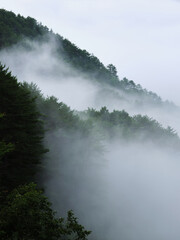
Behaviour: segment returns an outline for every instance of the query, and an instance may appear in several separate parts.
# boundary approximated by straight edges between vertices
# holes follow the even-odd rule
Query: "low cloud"
[[[179,153],[163,149],[153,144],[138,142],[138,140],[133,142],[115,140],[108,141],[102,138],[103,151],[97,154],[95,150],[90,151],[89,137],[83,138],[58,129],[54,132],[47,132],[45,141],[50,150],[47,156],[46,169],[43,182],[46,192],[58,213],[63,215],[68,209],[73,209],[83,225],[92,230],[92,239],[106,240],[110,239],[114,240],[118,238],[130,240],[170,239],[179,240],[180,232],[178,224],[180,220],[180,209],[179,205],[180,195],[179,190],[180,186]],[[60,100],[77,110],[84,110],[88,107],[100,108],[105,105],[111,110],[115,109],[120,110],[125,109],[132,114],[139,113],[147,114],[161,120],[161,123],[172,125],[178,128],[179,112],[170,112],[169,108],[154,108],[146,105],[142,108],[137,108],[135,104],[135,97],[106,85],[99,84],[88,78],[86,74],[75,69],[56,56],[56,44],[52,38],[49,42],[43,43],[25,41],[30,50],[16,46],[0,52],[1,61],[7,65],[18,80],[36,83],[45,95],[54,95]],[[62,135],[71,140],[71,145],[62,144]]]

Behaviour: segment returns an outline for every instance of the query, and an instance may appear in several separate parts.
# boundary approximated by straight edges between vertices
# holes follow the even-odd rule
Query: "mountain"
[[[50,30],[30,17],[25,18],[8,11],[0,9],[0,61],[7,66],[0,65],[0,217],[0,236],[1,240],[22,239],[59,240],[59,239],[86,240],[90,232],[78,223],[77,219],[69,209],[73,209],[83,225],[92,230],[91,239],[105,240],[128,239],[164,239],[160,233],[164,220],[168,221],[166,229],[175,230],[170,226],[177,226],[178,213],[173,196],[179,199],[179,159],[180,153],[179,122],[180,110],[172,103],[162,101],[157,94],[150,92],[126,78],[120,80],[115,66],[111,63],[106,67],[94,56],[86,51],[82,50],[66,39]],[[48,88],[48,95],[54,88],[57,95],[48,97],[40,88],[44,86]],[[71,107],[74,102],[78,104],[85,103],[82,109]],[[69,96],[70,107],[62,96]],[[56,216],[65,217],[68,210],[67,221]],[[170,211],[175,204],[175,212]],[[167,217],[164,213],[168,208]],[[170,218],[176,214],[175,219]],[[175,132],[175,126],[179,132]]]
[[[120,81],[116,68],[113,64],[109,64],[107,67],[102,64],[98,58],[84,50],[82,50],[66,39],[39,23],[34,19],[30,17],[25,18],[20,15],[16,15],[12,12],[0,9],[0,39],[1,59],[2,63],[7,64],[20,81],[27,81],[30,83],[36,79],[38,84],[41,83],[40,87],[46,94],[50,94],[43,88],[47,85],[49,90],[50,88],[59,89],[59,95],[56,90],[52,94],[57,93],[56,97],[60,99],[74,109],[81,110],[87,109],[88,107],[93,108],[100,109],[105,106],[110,110],[125,110],[131,115],[138,115],[136,114],[146,115],[155,119],[165,127],[170,126],[180,132],[180,128],[178,122],[180,115],[180,111],[178,106],[171,102],[162,100],[157,94],[142,88],[142,86],[134,83],[134,81],[124,78]],[[69,85],[74,87],[69,91]],[[34,59],[36,58],[37,60],[36,65]],[[69,94],[64,94],[67,90]],[[71,98],[75,99],[72,102]],[[19,69],[21,65],[23,68]],[[46,79],[46,85],[44,83]]]
[[[121,90],[126,93],[136,95],[136,101],[141,101],[141,98],[153,104],[162,104],[161,98],[156,94],[152,92],[142,88],[139,84],[136,85],[133,81],[126,78],[122,80],[119,79],[116,68],[113,64],[110,64],[106,67],[102,64],[98,58],[84,50],[80,49],[68,40],[59,35],[54,33],[40,23],[39,23],[34,19],[30,17],[25,18],[20,15],[16,15],[12,12],[0,9],[0,49],[6,48],[23,41],[24,39],[35,40],[42,42],[46,42],[50,38],[54,38],[57,44],[57,51],[61,59],[66,62],[71,64],[75,68],[80,71],[84,72],[88,77],[97,81],[101,84],[107,84],[113,88]]]

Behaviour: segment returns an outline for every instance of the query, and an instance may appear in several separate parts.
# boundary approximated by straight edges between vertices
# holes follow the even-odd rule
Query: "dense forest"
[[[115,142],[122,151],[125,145],[130,149],[131,144],[135,144],[149,148],[159,148],[167,155],[172,152],[180,156],[180,139],[176,131],[169,126],[165,127],[154,119],[146,115],[137,114],[133,115],[124,110],[116,110],[110,111],[105,105],[99,109],[91,108],[81,111],[73,110],[59,99],[54,96],[45,96],[35,83],[19,82],[17,78],[11,73],[11,69],[1,63],[0,68],[0,240],[28,240],[32,239],[47,240],[63,239],[84,240],[91,238],[91,231],[85,229],[89,218],[100,229],[100,223],[96,224],[96,217],[91,215],[88,211],[88,199],[90,195],[100,199],[100,205],[104,204],[101,198],[105,192],[100,184],[104,181],[99,173],[104,171],[108,146]],[[28,49],[27,39],[32,41],[45,42],[53,36],[58,46],[56,56],[101,85],[108,85],[115,89],[119,89],[127,94],[130,98],[134,95],[147,100],[156,105],[161,106],[165,104],[155,93],[150,92],[126,78],[119,80],[116,68],[112,63],[105,67],[98,58],[79,48],[59,35],[54,33],[31,17],[26,18],[8,11],[0,9],[0,50],[9,49],[13,45]],[[82,204],[87,212],[83,212],[85,223],[80,224],[69,206],[74,206]],[[93,239],[107,239],[106,233],[98,235],[96,230]],[[81,194],[84,195],[82,201],[78,203]],[[56,186],[58,190],[49,191]],[[142,156],[146,155],[141,151]],[[50,199],[53,203],[51,207]],[[70,186],[74,185],[74,189]],[[67,217],[63,216],[67,213]]]
[[[35,98],[31,96],[30,91],[21,84],[18,83],[16,78],[12,76],[10,72],[2,65],[0,67],[0,103],[1,119],[0,160],[0,174],[1,206],[0,233],[1,239],[61,239],[62,237],[67,238],[71,235],[74,235],[74,239],[86,239],[86,237],[90,232],[85,230],[82,226],[78,224],[77,220],[71,211],[68,212],[68,216],[66,222],[62,219],[55,218],[55,213],[51,210],[49,201],[42,194],[42,190],[38,189],[36,184],[32,183],[35,174],[37,170],[43,155],[47,151],[43,146],[43,138],[44,132],[43,127],[43,123],[40,119],[40,114],[35,103]]]
[[[113,64],[110,64],[106,67],[100,62],[98,58],[84,50],[82,50],[76,46],[68,40],[59,35],[54,33],[45,26],[38,22],[34,19],[30,17],[25,18],[18,14],[17,16],[12,12],[7,11],[3,9],[0,9],[0,49],[6,48],[14,44],[21,42],[21,46],[23,40],[27,39],[40,41],[41,43],[53,37],[56,42],[58,47],[57,52],[58,57],[62,59],[80,71],[82,71],[89,77],[96,80],[101,84],[107,84],[111,86],[129,93],[137,95],[141,97],[145,96],[147,99],[147,101],[150,101],[154,104],[162,104],[161,98],[157,94],[142,88],[140,84],[135,85],[134,81],[124,78],[121,80],[119,79],[116,68]],[[25,47],[27,47],[25,43]]]

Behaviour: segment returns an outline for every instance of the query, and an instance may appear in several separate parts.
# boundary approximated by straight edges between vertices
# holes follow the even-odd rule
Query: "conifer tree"
[[[12,75],[4,66],[0,65],[0,112],[2,117],[0,119],[0,142],[5,146],[13,146],[13,149],[12,149],[1,156],[0,169],[0,190],[8,191],[12,189],[20,184],[24,184],[32,180],[32,178],[36,171],[37,165],[40,161],[42,155],[45,151],[42,144],[43,136],[43,129],[42,122],[39,121],[39,114],[36,109],[35,100],[30,95],[27,89],[24,88],[22,84],[18,83],[16,78],[12,76]]]

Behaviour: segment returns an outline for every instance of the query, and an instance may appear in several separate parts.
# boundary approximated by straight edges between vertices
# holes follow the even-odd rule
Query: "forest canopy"
[[[52,38],[56,46],[53,53],[58,63],[62,63],[70,69],[77,70],[76,74],[81,74],[83,79],[89,81],[100,89],[98,101],[102,96],[102,104],[99,108],[93,107],[80,111],[74,110],[55,96],[45,96],[34,82],[36,75],[30,72],[31,84],[27,83],[25,79],[18,80],[5,65],[0,64],[0,240],[87,240],[90,233],[84,226],[89,226],[87,222],[99,230],[101,238],[94,236],[98,239],[108,239],[109,233],[118,222],[114,216],[122,214],[120,221],[130,212],[130,217],[121,230],[129,229],[131,218],[131,211],[124,212],[123,206],[127,207],[129,201],[133,210],[134,199],[138,194],[142,181],[139,173],[140,163],[144,163],[142,176],[146,175],[144,164],[146,159],[149,163],[164,159],[168,161],[169,156],[175,159],[180,153],[180,139],[177,132],[171,127],[163,124],[146,114],[137,114],[125,109],[126,104],[120,104],[126,99],[130,107],[149,108],[153,107],[157,111],[165,106],[169,106],[167,102],[163,102],[157,94],[142,88],[139,84],[124,77],[121,81],[115,66],[111,63],[106,66],[95,56],[80,48],[66,39],[39,23],[34,18],[18,15],[0,8],[0,50],[4,53],[11,51],[13,47],[27,50],[26,53],[31,51],[31,43],[39,43],[38,47]],[[112,103],[108,97],[113,95],[112,100],[119,101],[116,109],[107,107],[105,101]],[[51,79],[51,71],[49,71],[50,78],[45,79],[46,72],[37,71],[46,85],[44,80]],[[166,171],[160,165],[160,177],[166,176]],[[77,216],[84,221],[82,226],[79,221],[74,214],[74,207],[77,211]],[[118,168],[112,166],[109,173],[106,167],[115,162]],[[141,187],[151,189],[147,177],[147,182]],[[123,183],[124,178],[129,188],[124,191]],[[151,169],[147,168],[147,175],[151,176]],[[136,176],[139,186],[135,187]],[[141,206],[133,211],[135,212],[141,210]],[[175,105],[171,108],[166,107],[173,112]],[[19,66],[20,71],[23,70],[23,66]],[[82,84],[80,79],[76,84]],[[158,188],[156,194],[162,191]],[[129,197],[129,191],[134,193]],[[46,69],[49,64],[44,64]],[[148,205],[142,210],[148,209]],[[64,212],[68,214],[64,218]],[[114,188],[118,192],[113,192]],[[143,193],[139,199],[143,198]],[[171,112],[166,116],[170,116]],[[157,180],[153,177],[153,181]]]

